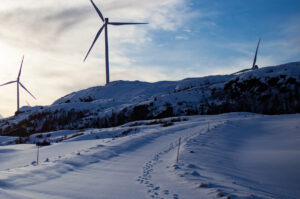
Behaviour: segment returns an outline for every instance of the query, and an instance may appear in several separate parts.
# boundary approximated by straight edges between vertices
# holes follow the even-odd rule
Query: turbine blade
[[[10,84],[17,82],[18,81],[12,81],[5,83],[0,85],[0,86],[4,86]]]
[[[90,0],[93,6],[97,12],[99,16],[103,22],[105,21],[103,16],[101,12],[92,0]]]
[[[21,74],[23,64],[24,58],[24,56],[23,56],[21,64],[19,71],[18,78],[18,80]]]
[[[257,56],[258,51],[261,39],[260,37],[258,43],[256,50],[254,59],[252,69],[254,69],[256,64]]]
[[[106,24],[104,24],[100,29],[96,35],[96,36],[89,50],[84,59],[84,63],[87,58],[95,43],[99,37],[102,31]]]
[[[30,92],[20,81],[19,83],[23,89],[27,91],[34,99],[36,99],[32,93],[30,93]]]
[[[136,25],[149,24],[147,23],[138,23],[124,22],[109,22],[108,24],[117,26],[124,25]]]

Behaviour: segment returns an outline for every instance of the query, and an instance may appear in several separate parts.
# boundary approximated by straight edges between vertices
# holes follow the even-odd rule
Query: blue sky
[[[95,0],[102,13],[112,21],[126,21],[149,22],[149,26],[109,27],[110,62],[111,80],[137,80],[144,81],[177,80],[189,77],[197,77],[216,74],[225,74],[251,67],[258,38],[262,37],[257,64],[261,67],[296,61],[300,59],[300,2],[295,0],[183,0]],[[66,0],[62,1],[44,0],[11,0],[0,6],[0,83],[15,80],[22,55],[25,54],[24,68],[21,79],[27,88],[38,98],[35,102],[26,92],[21,93],[21,105],[48,105],[58,98],[71,92],[93,86],[104,85],[105,81],[104,54],[104,34],[100,37],[86,63],[82,62],[85,55],[101,25],[99,18],[88,0]],[[12,115],[16,108],[16,91],[15,84],[0,88],[0,114],[5,116]]]
[[[184,67],[196,71],[200,75],[206,75],[226,71],[233,71],[239,68],[250,67],[259,36],[263,38],[259,52],[258,65],[263,66],[293,61],[299,61],[300,55],[300,42],[298,34],[300,27],[298,22],[300,19],[300,1],[284,1],[280,0],[268,1],[241,1],[235,0],[219,1],[199,0],[197,1],[190,1],[188,8],[191,12],[195,12],[195,15],[180,28],[173,32],[166,32],[158,31],[154,33],[154,44],[158,46],[164,43],[164,47],[158,49],[154,54],[156,64],[162,63],[166,66],[179,68]],[[154,48],[153,44],[146,46],[149,47],[147,54],[154,55],[151,52]],[[296,49],[292,52],[285,52],[290,48]],[[150,63],[153,56],[149,56],[148,60]],[[159,56],[161,54],[170,56]],[[206,72],[201,73],[202,69]]]

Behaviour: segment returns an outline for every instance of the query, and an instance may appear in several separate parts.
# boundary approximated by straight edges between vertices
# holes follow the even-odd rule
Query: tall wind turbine
[[[140,23],[122,22],[109,22],[109,20],[108,18],[104,18],[101,12],[92,0],[90,0],[93,6],[94,7],[103,23],[102,27],[99,30],[91,46],[84,59],[84,61],[86,60],[89,54],[93,47],[100,35],[104,28],[105,30],[105,54],[106,72],[106,84],[108,84],[110,82],[109,77],[109,59],[108,40],[108,33],[107,29],[108,25],[120,26],[123,25],[134,25],[149,24],[147,23]]]
[[[260,37],[259,39],[256,50],[254,59],[253,63],[252,70],[258,69],[258,66],[256,65],[257,55],[260,43],[261,39]]]
[[[19,73],[17,77],[17,80],[8,82],[0,85],[1,86],[3,86],[14,83],[17,83],[17,112],[19,112],[19,107],[20,103],[19,102],[20,98],[19,93],[19,86],[20,86],[26,91],[35,99],[36,99],[24,85],[20,82],[20,78],[23,64],[24,58],[24,56],[23,56],[21,64],[19,71]]]

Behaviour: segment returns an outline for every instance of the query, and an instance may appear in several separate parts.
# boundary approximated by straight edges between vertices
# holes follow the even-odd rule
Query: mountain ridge
[[[55,101],[52,105],[46,106],[26,107],[22,107],[19,112],[14,116],[0,120],[0,131],[1,135],[27,136],[34,133],[70,129],[102,128],[120,125],[130,121],[162,118],[176,116],[204,114],[217,114],[231,112],[250,112],[266,114],[277,114],[300,113],[300,62],[293,62],[291,63],[257,69],[240,74],[210,76],[195,78],[189,78],[178,81],[165,81],[152,83],[137,81],[118,81],[112,82],[106,86],[98,86],[71,93]]]

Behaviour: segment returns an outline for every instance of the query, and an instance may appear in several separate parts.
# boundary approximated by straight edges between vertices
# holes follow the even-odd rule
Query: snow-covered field
[[[260,198],[288,198],[293,199],[300,198],[300,115],[267,116],[249,113],[231,113],[222,115],[208,116],[195,116],[136,122],[132,122],[119,127],[103,129],[93,129],[82,131],[67,131],[51,132],[40,135],[32,135],[31,142],[40,137],[48,139],[53,142],[50,146],[40,147],[39,152],[39,165],[36,164],[37,146],[33,144],[11,145],[0,146],[0,198],[14,199],[18,198],[55,198],[59,199],[70,198],[74,199],[91,198],[128,198],[132,199],[149,198]],[[176,160],[179,140],[181,137],[181,141],[178,164]],[[8,137],[0,137],[1,143],[6,143]]]

